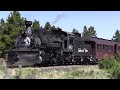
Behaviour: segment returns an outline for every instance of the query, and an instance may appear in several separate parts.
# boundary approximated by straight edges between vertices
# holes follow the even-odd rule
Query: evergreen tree
[[[21,18],[21,14],[17,11],[12,11],[14,12],[11,12],[7,19],[6,23],[5,23],[2,31],[1,32],[0,42],[0,46],[2,51],[2,57],[6,52],[6,50],[8,50],[14,47],[15,41],[16,39],[25,28],[24,21],[25,23],[25,20],[22,16]]]
[[[94,27],[90,26],[90,29],[89,27],[87,31],[87,27],[85,26],[84,25],[82,36],[85,37],[83,36],[92,37],[97,37],[96,30],[95,31]]]
[[[46,22],[45,27],[43,28],[50,30],[51,28],[50,22]]]
[[[87,36],[87,28],[88,27],[84,26],[82,36]]]
[[[72,32],[75,33],[79,33],[79,31],[74,28],[73,28]]]
[[[116,30],[115,34],[112,39],[113,41],[120,42],[120,31],[118,30]]]
[[[4,22],[3,17],[0,21],[0,33],[1,33],[5,25],[5,20]]]
[[[33,23],[32,28],[32,30],[39,28],[40,28],[40,24],[39,21],[35,20]]]

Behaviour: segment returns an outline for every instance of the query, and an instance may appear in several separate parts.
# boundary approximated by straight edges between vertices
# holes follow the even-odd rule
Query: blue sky
[[[63,28],[62,29],[65,31],[71,32],[73,29],[74,28],[78,30],[80,31],[78,32],[82,32],[83,30],[84,25],[88,26],[86,27],[94,26],[95,30],[96,28],[97,36],[100,38],[111,39],[117,29],[120,30],[120,11],[20,11],[20,12],[22,16],[22,17],[26,17],[28,21],[29,20],[33,20],[31,21],[35,20],[35,19],[40,21],[41,26],[44,26],[47,21],[48,21],[52,24],[56,19],[56,17],[60,17],[58,18],[60,19],[53,24],[57,27]],[[0,20],[2,17],[5,21],[6,20],[8,16],[11,11],[0,11]]]

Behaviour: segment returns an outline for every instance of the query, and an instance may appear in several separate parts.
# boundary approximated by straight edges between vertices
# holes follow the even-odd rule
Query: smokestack
[[[29,35],[33,34],[32,33],[31,27],[32,23],[32,21],[25,21],[26,28],[25,32]]]

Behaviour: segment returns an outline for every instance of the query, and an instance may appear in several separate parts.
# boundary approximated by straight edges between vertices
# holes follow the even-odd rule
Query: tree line
[[[25,30],[25,26],[24,22],[27,20],[25,17],[22,17],[19,11],[14,11],[10,12],[10,13],[7,18],[6,21],[2,18],[1,20],[0,18],[0,51],[2,51],[2,54],[1,52],[0,57],[3,57],[7,51],[8,50],[13,48],[14,46],[15,41],[18,36],[20,35],[23,30]],[[95,28],[92,26],[91,25],[88,29],[85,25],[83,28],[83,32],[81,34],[84,38],[84,36],[93,37],[97,37],[97,34]],[[50,30],[51,26],[52,27],[50,23],[51,22],[46,22],[46,25],[45,23],[44,27],[40,25],[40,22],[36,20],[34,20],[32,26],[32,30],[39,28],[45,28],[49,30]],[[118,29],[115,33],[115,34],[112,39],[112,40],[116,41],[120,41],[120,32]],[[79,31],[74,28],[73,29],[72,31],[73,33],[78,32],[79,34]],[[55,27],[54,25],[53,27]]]

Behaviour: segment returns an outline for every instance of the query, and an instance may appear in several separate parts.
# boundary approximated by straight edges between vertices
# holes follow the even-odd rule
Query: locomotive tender
[[[113,41],[100,38],[92,37],[81,37],[81,34],[77,33],[74,33],[66,32],[59,28],[55,28],[53,27],[49,29],[50,30],[44,28],[40,28],[33,30],[31,28],[32,22],[30,21],[25,21],[26,28],[16,40],[15,45],[15,47],[11,50],[8,51],[8,59],[6,63],[8,67],[11,66],[19,66],[19,65],[23,66],[40,65],[45,66],[50,64],[53,65],[72,64],[94,64],[101,60],[107,56],[109,58],[114,58],[115,54],[118,54],[116,53],[120,52],[120,42],[115,42]]]

